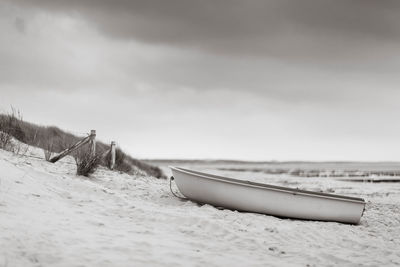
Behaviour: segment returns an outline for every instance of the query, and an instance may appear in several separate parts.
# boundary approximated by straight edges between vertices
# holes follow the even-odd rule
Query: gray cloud
[[[385,83],[378,90],[388,90],[399,81],[397,73],[400,66],[398,47],[399,16],[395,16],[400,9],[396,1],[209,1],[91,1],[48,1],[44,0],[26,1],[15,0],[10,3],[31,9],[25,13],[46,12],[53,14],[69,15],[74,19],[82,19],[98,29],[108,40],[92,36],[92,32],[80,32],[82,36],[65,42],[50,30],[44,39],[38,39],[40,43],[19,41],[19,46],[11,46],[0,50],[4,65],[8,65],[0,75],[3,81],[15,79],[21,82],[34,83],[38,80],[48,85],[69,90],[73,87],[96,87],[100,84],[111,83],[128,93],[132,79],[164,88],[186,87],[203,90],[219,88],[245,90],[260,92],[265,96],[293,102],[302,101],[311,102],[323,100],[341,101],[351,95],[357,95],[365,88],[371,89],[381,81]],[[129,40],[140,41],[143,46],[135,49],[147,50],[142,55],[157,55],[157,60],[147,56],[142,57],[131,53]],[[31,28],[39,32],[41,24]],[[122,40],[124,45],[115,45]],[[39,63],[41,68],[34,68]]]
[[[210,0],[196,1],[176,0],[166,1],[158,0],[136,1],[92,1],[88,0],[74,1],[40,0],[26,2],[17,0],[11,2],[20,5],[27,5],[46,10],[79,14],[108,36],[125,39],[135,39],[143,42],[193,48],[221,54],[271,56],[291,60],[330,63],[330,61],[343,63],[355,58],[362,61],[371,60],[386,60],[391,58],[390,50],[380,48],[383,43],[389,45],[398,45],[400,34],[400,2],[392,0],[375,1],[317,0],[306,0],[300,1],[278,0],[269,1],[257,0],[244,1],[240,0]]]

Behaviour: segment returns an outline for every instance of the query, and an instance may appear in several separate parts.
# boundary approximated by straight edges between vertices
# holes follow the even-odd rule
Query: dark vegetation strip
[[[400,179],[337,179],[341,181],[351,182],[368,183],[400,183]]]
[[[400,171],[370,171],[348,170],[344,171],[326,170],[314,170],[292,169],[275,169],[253,168],[218,168],[218,170],[244,172],[248,171],[255,172],[259,172],[267,174],[287,174],[295,176],[304,177],[369,177],[373,175],[380,176],[385,176],[400,177]]]

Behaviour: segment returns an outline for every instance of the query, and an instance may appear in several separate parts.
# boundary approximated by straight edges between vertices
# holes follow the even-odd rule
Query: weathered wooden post
[[[95,157],[96,153],[96,130],[91,130],[90,139],[90,153],[92,157]]]
[[[111,144],[111,156],[110,169],[113,170],[114,168],[116,156],[116,152],[115,148],[116,144],[115,141],[112,141]]]
[[[92,134],[94,134],[94,140],[96,133],[92,131],[91,130],[91,135],[88,136],[84,138],[75,144],[59,153],[53,157],[49,160],[50,162],[54,163],[61,159],[67,155],[71,153],[92,140]]]

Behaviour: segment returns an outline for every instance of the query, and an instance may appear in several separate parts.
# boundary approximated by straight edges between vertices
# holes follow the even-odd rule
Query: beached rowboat
[[[180,192],[186,197],[196,202],[210,204],[214,206],[227,208],[240,211],[260,213],[281,217],[314,220],[343,222],[344,223],[358,224],[363,213],[365,205],[365,201],[359,198],[301,190],[229,178],[221,176],[175,167],[171,167],[175,181]]]

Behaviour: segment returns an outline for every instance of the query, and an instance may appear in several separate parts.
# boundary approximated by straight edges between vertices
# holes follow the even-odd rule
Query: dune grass
[[[20,112],[13,108],[10,113],[4,114],[0,114],[0,148],[11,151],[14,149],[11,141],[12,137],[23,143],[43,149],[45,159],[49,160],[52,154],[60,152],[82,139],[82,138],[61,129],[55,126],[43,126],[24,121]],[[156,178],[166,178],[160,168],[151,165],[134,158],[124,152],[119,147],[116,151],[116,161],[114,169],[123,172],[130,173],[135,167]],[[100,154],[108,150],[110,146],[99,141],[96,141],[96,150]],[[78,164],[83,166],[86,159],[79,153],[73,153],[79,170]],[[97,164],[109,167],[108,165],[110,154],[105,159],[101,160],[100,159],[96,160],[96,165]]]

